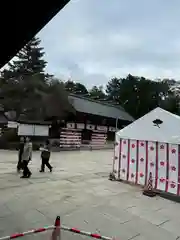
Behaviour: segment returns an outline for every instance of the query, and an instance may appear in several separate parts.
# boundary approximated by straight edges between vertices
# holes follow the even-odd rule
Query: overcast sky
[[[52,73],[59,77],[64,79],[71,78],[88,86],[106,84],[109,79],[114,76],[123,77],[129,73],[144,76],[150,78],[173,78],[180,79],[180,0],[71,0],[59,14],[38,34],[42,41],[42,45],[45,49],[48,64],[47,69],[49,73]]]

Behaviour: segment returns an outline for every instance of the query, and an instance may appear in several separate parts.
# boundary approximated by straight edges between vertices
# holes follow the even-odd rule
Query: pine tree
[[[18,116],[23,113],[31,113],[32,116],[37,116],[40,111],[40,106],[42,105],[41,100],[41,92],[45,91],[48,86],[47,82],[49,75],[45,74],[46,61],[43,58],[44,55],[43,48],[39,46],[40,42],[39,38],[34,37],[29,43],[22,48],[14,59],[9,63],[7,68],[1,72],[1,100],[6,110],[15,110]]]
[[[8,68],[3,71],[1,76],[7,79],[12,79],[16,78],[16,82],[17,81],[26,76],[30,76],[39,75],[43,76],[45,78],[44,70],[46,66],[46,61],[44,61],[43,57],[44,55],[43,48],[39,46],[41,42],[39,38],[34,37],[29,43],[22,48],[14,59],[8,64]]]

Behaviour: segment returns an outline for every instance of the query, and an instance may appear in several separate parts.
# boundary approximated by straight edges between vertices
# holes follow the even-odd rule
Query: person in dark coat
[[[23,176],[20,178],[30,178],[32,174],[28,167],[29,161],[31,161],[32,157],[32,143],[28,137],[26,137],[24,148],[23,155],[22,153],[23,167]]]
[[[41,164],[41,168],[40,172],[44,172],[45,171],[45,167],[46,165],[49,169],[51,173],[52,172],[52,168],[54,168],[50,165],[49,161],[50,157],[50,144],[49,140],[46,140],[46,141],[43,147],[40,148],[41,154],[42,163]]]
[[[21,137],[20,140],[19,148],[18,157],[17,171],[19,172],[21,172],[19,171],[23,169],[22,156],[24,148],[24,137]]]

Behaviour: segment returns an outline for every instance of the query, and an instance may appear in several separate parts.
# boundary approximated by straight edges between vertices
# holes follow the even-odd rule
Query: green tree
[[[103,86],[98,86],[100,87],[94,86],[89,90],[89,95],[92,99],[103,100],[106,98],[106,95],[103,90]]]
[[[28,118],[39,118],[41,115],[40,107],[42,102],[41,92],[47,90],[48,86],[48,82],[51,77],[50,75],[45,74],[46,61],[43,59],[44,53],[43,48],[39,46],[40,42],[39,38],[33,38],[17,55],[13,60],[9,63],[7,68],[1,72],[1,77],[0,82],[1,90],[0,94],[1,102],[3,103],[5,110],[15,110],[18,116],[23,113],[23,114],[27,114]]]
[[[161,106],[162,99],[168,95],[169,86],[166,82],[158,81],[154,81],[141,77],[133,76],[129,74],[126,78],[113,79],[107,84],[107,88],[106,91],[109,99],[114,101],[123,106],[133,117],[138,118],[142,116],[151,110],[157,107],[157,106]]]
[[[77,82],[77,83],[73,81],[69,80],[67,81],[66,81],[64,85],[65,85],[65,88],[68,92],[80,95],[87,95],[88,93],[88,91],[86,87],[82,84]]]
[[[2,77],[6,79],[11,80],[16,77],[16,81],[20,80],[20,78],[22,78],[28,75],[29,76],[36,75],[34,74],[45,76],[44,72],[47,62],[43,59],[44,53],[43,49],[44,48],[40,47],[40,42],[41,42],[39,38],[34,37],[30,42],[21,49],[17,55],[13,60],[9,62],[8,66],[9,67],[2,72]]]
[[[113,102],[117,102],[121,101],[120,98],[120,89],[122,81],[122,79],[114,78],[112,79],[108,82],[108,83],[106,87],[106,91],[108,98],[108,100],[115,101]]]
[[[50,84],[48,89],[47,93],[44,94],[43,99],[44,103],[45,116],[48,118],[52,118],[53,120],[62,119],[66,117],[69,113],[75,114],[75,110],[71,104],[70,103],[68,98],[68,94],[62,81],[60,81],[57,79],[53,79]]]

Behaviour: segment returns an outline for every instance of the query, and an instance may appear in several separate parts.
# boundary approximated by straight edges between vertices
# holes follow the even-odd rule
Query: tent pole
[[[117,133],[118,123],[118,118],[116,118],[116,131]]]
[[[115,165],[114,167],[115,163],[115,148],[116,138],[116,134],[118,127],[118,118],[116,118],[116,125],[115,130],[114,143],[114,148],[113,161],[112,171],[114,174],[114,169]]]

